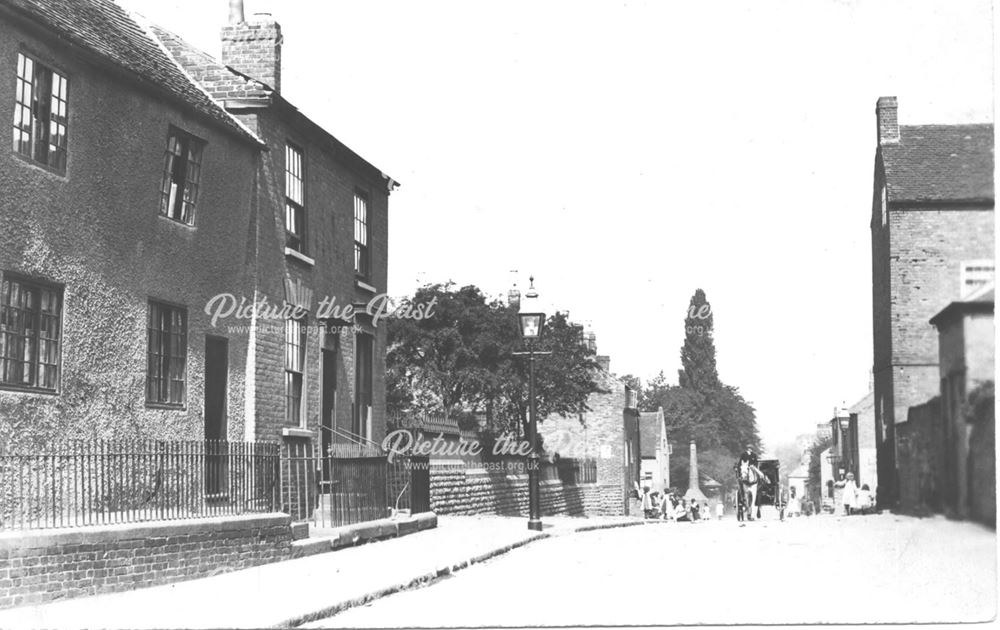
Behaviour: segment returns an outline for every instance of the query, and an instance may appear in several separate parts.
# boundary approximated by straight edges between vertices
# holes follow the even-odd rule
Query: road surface
[[[774,517],[740,526],[733,520],[698,523],[669,523],[587,532],[540,541],[422,588],[392,595],[314,623],[306,627],[396,627],[577,625],[843,623],[981,621],[994,617],[997,596],[995,531],[973,524],[936,518],[920,519],[885,514],[844,518],[831,516],[803,517],[780,522]]]

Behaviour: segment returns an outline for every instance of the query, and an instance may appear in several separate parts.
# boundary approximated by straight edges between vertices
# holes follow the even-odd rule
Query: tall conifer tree
[[[679,372],[679,386],[691,388],[704,392],[715,390],[720,384],[716,362],[716,352],[713,336],[714,319],[711,307],[703,290],[698,288],[691,299],[685,322],[685,339],[681,351],[682,368]]]

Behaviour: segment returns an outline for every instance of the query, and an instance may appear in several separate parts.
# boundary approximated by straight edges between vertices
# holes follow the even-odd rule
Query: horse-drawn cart
[[[759,506],[772,506],[778,511],[780,520],[784,520],[785,504],[785,499],[781,490],[779,469],[780,471],[780,465],[778,459],[769,459],[767,460],[760,460],[758,467],[763,474],[767,477],[767,483],[760,486],[757,497],[758,515],[759,516]]]
[[[780,465],[778,459],[765,459],[758,462],[757,468],[766,479],[754,484],[757,486],[755,503],[756,519],[761,518],[760,506],[772,506],[778,511],[780,520],[784,520],[786,500],[781,490],[780,481]],[[742,494],[739,495],[738,519],[743,520],[744,510]]]

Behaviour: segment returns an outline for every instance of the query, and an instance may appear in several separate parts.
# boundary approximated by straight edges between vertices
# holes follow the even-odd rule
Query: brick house
[[[971,393],[981,385],[995,381],[994,285],[990,284],[964,298],[953,301],[931,319],[939,334],[940,417],[943,452],[941,488],[947,506],[959,516],[972,517],[995,525],[995,430],[992,410],[981,417],[967,414],[963,408]]]
[[[245,427],[247,439],[272,439],[279,435],[289,440],[321,438],[323,445],[348,440],[381,440],[385,430],[385,328],[372,325],[372,318],[361,314],[351,321],[326,316],[320,302],[331,297],[334,305],[366,304],[386,290],[388,250],[388,199],[397,183],[296,109],[281,93],[281,27],[267,15],[252,23],[244,20],[242,2],[230,3],[230,23],[222,29],[222,58],[218,61],[188,45],[177,36],[160,29],[154,31],[180,65],[232,114],[258,135],[268,146],[257,168],[259,220],[254,238],[258,259],[253,299],[297,305],[308,314],[299,321],[265,322],[257,331],[247,359],[256,394]]]
[[[993,124],[900,126],[898,122],[896,97],[881,97],[876,106],[878,144],[875,157],[871,221],[872,253],[874,402],[878,456],[879,505],[894,506],[898,498],[896,425],[906,422],[909,407],[926,402],[938,392],[939,361],[936,337],[928,321],[942,305],[960,297],[965,289],[992,277],[994,248]]]
[[[143,24],[109,0],[0,0],[0,113],[14,128],[0,157],[0,434],[12,442],[40,446],[58,438],[242,439],[242,422],[214,436],[205,419],[223,411],[241,420],[246,413],[247,337],[220,338],[203,309],[216,293],[252,290],[256,248],[248,236],[256,222],[254,178],[264,145],[256,135],[196,86],[162,49]]]

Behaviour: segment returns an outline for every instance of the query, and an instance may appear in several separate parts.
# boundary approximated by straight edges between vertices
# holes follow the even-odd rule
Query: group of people
[[[699,501],[685,498],[665,489],[663,493],[651,491],[648,486],[643,488],[641,499],[644,516],[648,519],[664,520],[682,522],[692,522],[704,520],[721,519],[723,515],[723,506],[721,502],[716,503],[714,516],[708,501]]]
[[[843,482],[843,489],[842,502],[845,515],[859,514],[864,514],[874,510],[874,498],[868,484],[863,484],[859,489],[852,472],[848,472]]]

